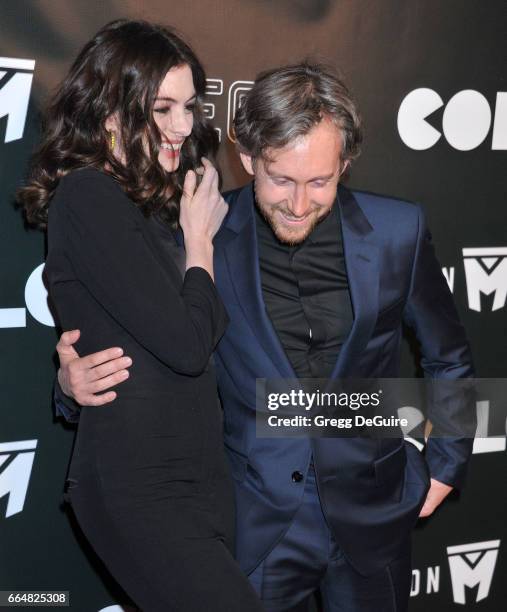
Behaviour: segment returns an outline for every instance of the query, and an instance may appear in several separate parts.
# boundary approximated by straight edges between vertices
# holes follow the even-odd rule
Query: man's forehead
[[[343,143],[342,131],[337,125],[329,120],[323,120],[315,126],[306,134],[297,136],[286,145],[280,148],[267,147],[262,156],[266,166],[278,165],[282,163],[286,160],[296,160],[310,157],[313,159],[318,156],[340,155]]]
[[[255,173],[263,172],[270,176],[282,176],[288,178],[300,180],[313,180],[317,178],[329,177],[335,174],[339,171],[340,163],[340,148],[335,148],[334,152],[330,152],[328,148],[313,147],[311,149],[295,147],[288,152],[283,151],[278,152],[266,159],[262,159],[260,165],[256,164],[254,168]]]
[[[298,164],[264,163],[264,172],[267,176],[275,178],[283,178],[298,182],[308,182],[320,179],[329,179],[338,174],[338,169],[337,164],[333,164],[328,160],[324,160],[318,163],[306,165],[302,164]],[[258,175],[258,171],[254,174]]]

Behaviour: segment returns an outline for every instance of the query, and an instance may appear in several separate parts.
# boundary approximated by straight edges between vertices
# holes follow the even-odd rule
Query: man
[[[340,177],[359,152],[361,133],[358,112],[344,84],[326,66],[303,64],[262,73],[240,107],[234,123],[242,164],[255,182],[226,195],[230,210],[215,244],[215,278],[231,321],[216,351],[217,373],[225,420],[225,443],[236,485],[237,515],[237,558],[269,611],[304,611],[310,594],[320,588],[325,611],[384,611],[406,609],[411,581],[410,532],[419,515],[428,516],[454,487],[462,486],[472,440],[429,438],[424,458],[413,445],[400,439],[334,438],[256,438],[256,378],[396,378],[399,368],[402,321],[413,327],[420,343],[425,376],[436,378],[472,377],[471,355],[445,280],[433,251],[422,211],[417,205],[349,190],[339,184]],[[114,391],[95,395],[121,381],[130,362],[108,350],[79,360],[72,346],[78,334],[65,334],[59,344],[62,386],[83,404],[100,404],[114,399]]]

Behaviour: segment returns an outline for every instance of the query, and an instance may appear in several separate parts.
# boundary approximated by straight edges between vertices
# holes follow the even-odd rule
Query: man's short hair
[[[362,138],[361,119],[355,102],[346,86],[332,67],[323,64],[304,62],[300,64],[287,66],[266,71],[259,74],[251,90],[246,94],[234,120],[235,135],[239,151],[247,154],[254,158],[266,158],[266,149],[280,149],[307,133],[325,117],[335,123],[340,130],[343,138],[342,151],[342,161],[351,161],[359,155]]]

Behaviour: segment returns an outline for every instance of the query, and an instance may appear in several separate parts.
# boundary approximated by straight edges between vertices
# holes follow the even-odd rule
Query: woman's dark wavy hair
[[[49,104],[44,118],[42,143],[32,158],[30,175],[25,186],[18,191],[18,201],[24,208],[27,221],[42,228],[46,226],[50,201],[60,179],[72,170],[91,166],[111,174],[146,216],[156,211],[166,222],[173,224],[177,222],[184,175],[190,169],[201,165],[201,156],[214,157],[218,147],[217,134],[205,118],[202,107],[206,83],[204,70],[190,47],[170,29],[142,21],[116,20],[104,26],[82,49]],[[161,138],[153,117],[153,106],[161,83],[170,68],[187,64],[192,72],[196,96],[193,131],[181,148],[179,169],[172,173],[167,173],[157,161]],[[105,127],[105,120],[117,112],[126,164],[119,163],[110,149],[110,138]]]

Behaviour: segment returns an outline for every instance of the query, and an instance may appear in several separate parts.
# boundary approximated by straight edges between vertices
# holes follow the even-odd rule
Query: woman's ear
[[[116,113],[109,115],[106,120],[104,125],[107,132],[108,131],[113,132],[117,132],[118,130],[118,118]]]

